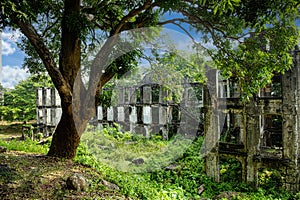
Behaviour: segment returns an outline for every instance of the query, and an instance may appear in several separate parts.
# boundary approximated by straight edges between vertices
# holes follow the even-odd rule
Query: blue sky
[[[29,75],[25,70],[21,68],[25,54],[17,47],[16,43],[18,39],[19,39],[21,35],[20,32],[16,31],[12,32],[13,31],[4,31],[2,34],[2,66],[2,75],[1,73],[2,82],[1,84],[6,88],[11,88],[21,80],[22,80],[26,79]]]
[[[25,56],[23,52],[17,47],[16,43],[21,36],[21,32],[17,31],[12,32],[12,31],[5,30],[2,34],[2,74],[0,74],[2,80],[1,84],[6,88],[13,88],[15,84],[16,84],[20,81],[26,79],[29,75],[26,71],[26,69],[22,69],[22,66],[23,60]],[[174,25],[170,24],[165,26],[166,28],[175,30],[184,34],[185,34],[180,28]],[[174,14],[170,15],[166,14],[164,17],[167,19],[179,17],[181,16],[179,15]],[[177,41],[182,44],[177,44],[180,45],[186,45],[185,41]],[[299,27],[300,25],[300,20],[297,20],[296,23]],[[195,33],[192,33],[193,36],[195,36]],[[186,26],[184,27],[188,30]]]

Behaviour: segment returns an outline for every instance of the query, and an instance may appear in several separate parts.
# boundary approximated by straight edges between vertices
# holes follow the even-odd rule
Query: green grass
[[[96,170],[104,179],[109,181],[118,185],[122,194],[134,199],[160,199],[164,200],[183,199],[196,199],[205,198],[212,199],[225,192],[231,191],[236,196],[232,199],[258,200],[285,199],[300,199],[298,194],[294,195],[279,188],[275,185],[272,176],[260,176],[260,186],[257,191],[252,187],[244,183],[240,183],[237,179],[231,181],[216,183],[206,176],[204,170],[204,161],[200,154],[200,149],[204,138],[198,137],[194,141],[186,140],[180,136],[175,137],[169,141],[162,141],[159,136],[155,136],[149,139],[128,133],[120,133],[117,128],[110,128],[100,133],[85,133],[77,150],[77,154],[74,161],[85,166],[89,166]],[[38,145],[37,142],[28,140],[21,141],[15,139],[8,141],[0,140],[0,146],[4,146],[11,150],[46,154],[48,150],[48,145]],[[230,161],[224,161],[220,167],[228,177],[223,180],[227,180],[240,173],[237,165]],[[134,158],[143,158],[145,162],[140,166],[131,165]],[[198,189],[202,184],[206,188],[202,194],[198,194]],[[120,169],[115,163],[119,162],[125,165]],[[164,165],[172,164],[174,168],[166,169]],[[93,187],[99,188],[97,181]],[[179,154],[167,155],[175,152]],[[160,165],[152,164],[156,162]],[[147,170],[152,166],[152,170]]]
[[[13,140],[3,141],[5,140],[0,140],[0,146],[4,146],[5,147],[9,150],[20,151],[26,152],[37,153],[45,154],[48,152],[49,148],[50,147],[46,144],[44,145],[40,145],[35,141],[33,141],[28,139],[24,141],[22,141],[15,139],[11,139]]]
[[[145,161],[148,157],[142,152],[146,152],[147,154],[159,152],[161,147],[165,147],[168,142],[155,140],[156,141],[146,140],[138,136],[133,136],[128,133],[123,135],[117,132],[115,132],[110,134],[104,133],[106,137],[94,136],[98,139],[94,142],[95,138],[91,138],[90,133],[84,136],[90,139],[87,142],[84,138],[78,149],[75,161],[85,165],[92,166],[104,175],[106,179],[120,186],[122,194],[133,198],[144,199],[160,199],[165,200],[180,199],[184,199],[184,194],[181,187],[172,187],[166,188],[161,184],[151,180],[151,173],[143,172],[145,173],[133,173],[133,170],[125,172],[120,171],[115,168],[116,166],[111,167],[109,162],[101,162],[100,156],[105,156],[105,153],[116,161],[128,156],[134,157],[144,155]],[[111,144],[113,142],[118,151],[122,151],[124,155],[120,156],[117,154],[110,153],[107,151],[101,152],[101,150],[98,151],[98,146],[100,141],[102,146]],[[129,145],[125,144],[128,139],[133,140],[136,142]],[[93,144],[94,149],[88,148],[84,143]],[[114,158],[117,155],[119,157]],[[144,151],[141,150],[148,150]]]
[[[124,172],[140,173],[152,171],[155,171],[170,164],[183,155],[183,154],[192,142],[193,141],[182,136],[177,136],[169,141],[164,141],[160,138],[156,136],[151,139],[147,139],[141,136],[128,133],[129,132],[123,133],[119,132],[117,128],[107,128],[100,132],[86,132],[82,137],[81,142],[87,147],[89,152],[95,156],[99,163],[104,163],[109,166]],[[143,163],[141,164],[134,164],[133,159],[142,159]]]
[[[246,199],[244,200],[257,199],[267,200],[276,199],[288,199],[292,197],[292,194],[272,185],[273,183],[267,180],[257,191],[252,186],[239,182],[236,177],[230,181],[230,177],[226,177],[227,182],[216,183],[206,176],[204,170],[204,160],[200,155],[200,151],[203,140],[200,136],[194,141],[186,141],[182,138],[178,137],[170,141],[161,141],[159,137],[155,137],[148,139],[128,133],[121,133],[115,128],[110,128],[101,133],[85,133],[80,149],[86,151],[76,158],[84,156],[81,160],[85,160],[93,166],[94,166],[111,181],[119,185],[123,194],[140,199],[195,199],[206,198],[210,199],[215,198],[220,194],[230,191],[235,195],[232,199]],[[111,160],[122,163],[128,167],[131,159],[138,157],[142,157],[145,161],[144,165],[148,167],[147,161],[152,162],[154,157],[167,147],[172,152],[181,149],[181,153],[175,156],[178,159],[172,160],[166,160],[169,165],[172,161],[174,168],[170,169],[163,167],[150,171],[140,168],[144,170],[139,173],[134,173],[137,167],[132,167],[133,170],[129,170],[123,166],[122,170],[127,172],[121,172],[117,170],[118,166],[113,164]],[[226,169],[226,176],[237,176],[241,173],[232,161],[222,162],[221,169]],[[206,188],[200,196],[198,193],[198,189],[202,184]],[[176,145],[168,147],[176,139],[182,141]],[[166,157],[162,156],[157,160],[160,162]],[[128,145],[127,141],[135,141]]]

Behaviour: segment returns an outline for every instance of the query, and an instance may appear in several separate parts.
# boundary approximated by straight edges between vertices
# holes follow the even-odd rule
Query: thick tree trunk
[[[63,80],[68,84],[64,84],[64,87],[58,88],[61,99],[62,109],[62,116],[54,134],[48,155],[51,156],[67,158],[74,158],[76,154],[76,150],[79,144],[81,135],[84,130],[86,123],[82,121],[76,110],[74,110],[72,106],[74,102],[74,85],[77,76],[80,70],[81,51],[79,35],[81,30],[76,29],[76,20],[69,22],[76,16],[80,16],[80,0],[64,0],[64,12],[62,22],[62,26],[61,49],[59,63],[59,70],[63,77]],[[78,107],[80,112],[80,99],[75,99],[75,100],[79,102]]]
[[[51,156],[66,158],[74,158],[76,154],[76,150],[79,144],[80,140],[80,133],[78,133],[75,123],[73,119],[73,115],[72,110],[68,111],[64,110],[66,111],[63,111],[61,119],[57,127],[53,136],[52,141],[48,155]]]

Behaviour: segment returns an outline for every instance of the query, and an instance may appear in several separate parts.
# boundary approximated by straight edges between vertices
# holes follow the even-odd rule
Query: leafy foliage
[[[225,77],[237,77],[241,88],[241,91],[245,100],[257,92],[259,88],[263,87],[270,82],[275,73],[283,73],[291,67],[293,57],[290,53],[298,42],[299,36],[299,31],[296,26],[295,19],[299,17],[299,3],[296,1],[276,1],[260,2],[255,0],[247,1],[234,0],[208,1],[198,1],[201,6],[189,7],[183,7],[180,11],[191,21],[196,22],[192,26],[201,31],[203,40],[211,44],[215,47],[209,49],[210,54],[215,62],[218,68],[222,70]],[[201,18],[197,15],[201,10]]]
[[[32,120],[36,118],[36,90],[38,87],[51,86],[50,80],[46,76],[40,77],[35,76],[31,76],[26,80],[19,82],[15,87],[15,88],[10,90],[8,89],[4,92],[4,96],[3,105],[0,105],[0,112],[4,120],[11,121],[27,121]]]
[[[190,1],[172,1],[168,0],[160,1],[135,1],[130,3],[122,0],[110,2],[106,1],[87,0],[82,2],[81,13],[71,14],[66,18],[67,28],[78,32],[83,43],[82,47],[86,53],[88,49],[93,49],[98,45],[102,44],[103,40],[108,37],[123,23],[122,31],[142,27],[153,26],[168,23],[163,21],[161,16],[168,12],[180,13],[180,18],[175,18],[167,21],[183,28],[182,24],[186,23],[201,36],[204,42],[210,42],[215,47],[209,52],[219,68],[223,70],[227,77],[239,77],[241,87],[245,97],[249,97],[260,88],[269,83],[274,73],[282,73],[292,65],[292,57],[289,53],[298,42],[298,31],[295,24],[295,20],[299,15],[299,4],[296,0],[263,2],[255,0],[243,1],[238,0]],[[15,27],[15,20],[11,16],[27,21],[33,24],[36,29],[40,31],[41,35],[58,62],[59,58],[60,34],[60,24],[62,17],[63,1],[26,1],[19,3],[10,0],[6,0],[1,2],[0,24],[4,27],[9,26]],[[43,65],[33,46],[24,38],[21,46],[28,56],[25,60],[25,65],[34,73],[39,73],[44,70]],[[119,65],[123,65],[121,74],[132,66],[131,61],[138,57],[130,53],[110,66],[112,73],[118,73]],[[138,9],[150,4],[148,9],[137,12]],[[266,45],[271,46],[269,51],[263,50]],[[130,14],[136,11],[136,15]],[[128,22],[122,22],[126,18]],[[101,30],[99,35],[97,30]]]
[[[161,135],[153,135],[150,140],[144,137],[144,136],[127,132],[124,133],[119,130],[117,125],[114,127],[108,127],[98,132],[86,132],[82,137],[82,141],[88,148],[89,152],[93,153],[100,163],[105,163],[121,171],[126,171],[135,173],[139,173],[147,171],[152,171],[163,166],[165,166],[173,160],[182,155],[182,154],[191,142],[189,139],[179,135],[174,136],[170,141],[163,141]],[[135,165],[133,161],[135,159],[142,159],[142,165]]]

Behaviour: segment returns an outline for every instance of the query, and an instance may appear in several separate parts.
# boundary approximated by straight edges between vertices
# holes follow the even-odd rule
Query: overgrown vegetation
[[[97,158],[100,163],[105,163],[109,166],[114,167],[120,171],[138,173],[148,171],[152,171],[164,167],[182,155],[191,143],[191,140],[181,135],[177,135],[173,137],[168,141],[162,140],[162,135],[154,135],[149,139],[141,135],[136,134],[132,134],[128,132],[124,133],[120,131],[120,127],[116,124],[112,127],[107,127],[101,131],[89,132],[82,135],[82,142],[87,146],[89,151]]]
[[[284,199],[298,198],[299,194],[292,194],[280,189],[279,178],[278,173],[266,169],[261,171],[259,178],[259,188],[256,190],[251,186],[241,182],[239,178],[235,177],[240,177],[241,169],[239,162],[232,160],[222,160],[220,168],[223,182],[219,183],[214,182],[204,174],[204,161],[200,154],[201,145],[203,141],[203,137],[199,137],[187,145],[188,147],[181,156],[168,165],[153,171],[140,171],[140,173],[122,172],[115,168],[111,167],[109,162],[103,162],[98,158],[105,155],[115,157],[121,156],[113,153],[113,151],[109,152],[106,148],[111,147],[113,141],[114,148],[119,147],[117,151],[122,150],[124,157],[134,154],[132,158],[138,156],[141,151],[150,152],[154,155],[156,151],[160,151],[159,148],[166,147],[170,141],[162,141],[159,136],[155,136],[149,139],[133,134],[120,132],[117,127],[104,129],[101,133],[101,137],[92,137],[92,132],[88,133],[89,139],[84,139],[77,151],[75,162],[81,165],[87,175],[91,180],[91,184],[88,195],[93,194],[94,199],[98,194],[100,199],[108,199],[110,195],[104,198],[100,198],[100,193],[94,193],[105,188],[99,181],[104,179],[119,186],[121,195],[114,192],[109,194],[119,196],[127,196],[132,199],[199,199],[203,198],[210,199],[242,199],[249,200],[255,199],[259,200]],[[48,150],[50,144],[39,145],[37,142],[29,140],[22,141],[15,139],[7,141],[0,140],[0,146],[5,146],[10,150],[45,154]],[[68,196],[79,197],[83,194],[69,192],[61,185],[66,175],[61,173],[60,183],[56,182],[56,189],[60,190],[55,193],[56,197]],[[29,157],[25,158],[21,156],[12,158],[10,154],[9,156],[0,154],[0,158],[15,159],[25,159],[23,165],[29,165],[26,160],[29,162],[36,163],[31,159],[41,159],[38,157]],[[4,175],[0,174],[3,179],[2,181],[15,177],[13,172]],[[53,165],[57,165],[57,170],[63,165],[63,160]],[[145,153],[144,159],[147,166],[146,160],[151,157]],[[91,147],[98,148],[99,152],[93,152]],[[85,167],[90,167],[96,172],[92,172]],[[49,167],[43,163],[39,163],[45,168]],[[34,181],[30,184],[41,184]],[[98,142],[102,142],[103,146],[99,146]],[[35,191],[33,197],[38,197]],[[40,185],[35,187],[41,189]],[[19,163],[17,167],[22,167]],[[182,148],[178,145],[177,148]]]
[[[200,149],[203,141],[203,137],[198,137],[189,145],[184,154],[168,166],[148,173],[144,173],[134,174],[126,172],[121,172],[115,169],[109,167],[102,162],[98,166],[97,159],[102,154],[91,154],[88,150],[87,146],[81,144],[77,153],[76,161],[86,165],[95,167],[110,180],[120,186],[122,193],[134,197],[141,199],[178,199],[223,198],[244,199],[248,200],[253,199],[286,199],[293,198],[292,194],[281,189],[279,185],[271,178],[275,175],[268,171],[268,176],[263,174],[260,176],[259,187],[260,188],[256,189],[245,183],[241,183],[241,168],[240,163],[233,160],[227,160],[222,162],[220,167],[223,180],[221,183],[216,183],[206,176],[204,172],[204,160],[200,155]],[[117,128],[104,129],[102,139],[106,138],[111,142],[119,142],[124,144],[124,141],[132,140],[136,141],[138,145],[128,145],[124,154],[136,151],[137,147],[147,151],[146,147],[150,144],[161,146],[167,145],[167,141],[162,141],[156,137],[146,140],[140,136],[119,132]],[[89,145],[93,140],[91,137],[88,143]],[[119,144],[115,144],[117,147]]]

